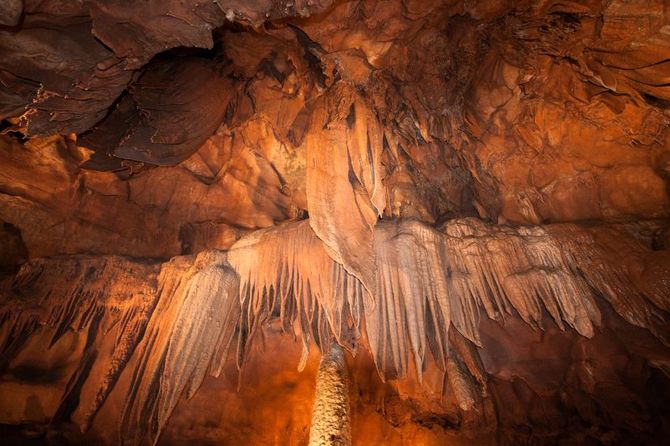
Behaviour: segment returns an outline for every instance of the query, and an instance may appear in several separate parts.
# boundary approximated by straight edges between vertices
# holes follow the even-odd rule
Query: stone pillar
[[[313,409],[310,431],[309,446],[349,446],[351,442],[351,432],[349,406],[348,381],[346,364],[343,351],[337,343],[333,342],[330,352],[322,357],[319,368],[317,377],[315,401]]]

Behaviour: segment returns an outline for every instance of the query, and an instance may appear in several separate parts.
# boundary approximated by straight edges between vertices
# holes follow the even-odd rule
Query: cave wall
[[[530,223],[572,221],[668,218],[668,148],[665,73],[667,66],[667,6],[662,2],[489,2],[473,5],[458,2],[339,2],[315,17],[254,29],[217,27],[227,20],[201,14],[211,28],[198,39],[154,10],[156,21],[129,20],[127,33],[114,33],[105,20],[129,13],[117,4],[82,3],[80,14],[90,8],[89,24],[45,30],[46,24],[65,22],[76,13],[55,2],[27,3],[23,27],[3,29],[3,58],[4,94],[23,92],[28,111],[7,110],[5,134],[77,133],[79,137],[32,139],[24,144],[11,137],[2,139],[2,220],[20,229],[31,256],[87,252],[168,258],[196,246],[226,245],[238,229],[263,228],[310,213],[322,239],[344,221],[330,220],[334,210],[323,208],[322,173],[307,166],[346,164],[340,153],[321,149],[325,146],[347,144],[358,178],[372,200],[353,205],[355,193],[347,191],[349,180],[329,172],[329,183],[342,180],[342,212],[360,213],[359,239],[369,234],[369,212],[439,223],[451,217],[475,215],[488,220]],[[161,48],[196,46],[212,50],[158,50],[159,25],[176,27]],[[34,64],[58,59],[66,73],[45,65],[29,71],[23,58],[32,54]],[[49,31],[83,48],[56,45],[54,40],[29,34]],[[96,46],[115,62],[100,62],[84,45]],[[69,84],[54,75],[74,77],[77,94],[56,87]],[[76,95],[96,96],[96,107],[109,107],[94,116],[90,99]],[[76,62],[94,66],[92,74],[72,64]],[[32,99],[29,84],[45,90]],[[150,231],[159,235],[154,247],[146,235]],[[30,187],[37,174],[43,187]],[[41,38],[53,46],[36,47]],[[94,35],[115,52],[111,55]],[[75,59],[73,50],[86,53]],[[135,6],[139,18],[144,6]]]

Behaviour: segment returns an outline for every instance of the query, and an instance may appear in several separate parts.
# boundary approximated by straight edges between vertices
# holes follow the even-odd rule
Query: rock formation
[[[342,349],[337,344],[333,344],[330,350],[322,357],[319,367],[315,395],[315,400],[310,429],[309,445],[320,446],[318,445],[346,446],[351,444],[350,413],[346,365]]]
[[[0,432],[12,443],[25,444],[34,436],[47,444],[307,444],[320,434],[309,426],[314,402],[334,389],[315,382],[319,361],[348,370],[348,392],[334,395],[350,402],[351,444],[666,444],[670,439],[670,50],[670,4],[664,0],[523,0],[219,1],[23,0],[0,4]]]

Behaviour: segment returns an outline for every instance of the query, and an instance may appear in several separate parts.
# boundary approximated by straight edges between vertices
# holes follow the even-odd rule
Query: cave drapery
[[[321,355],[347,370],[351,444],[666,444],[670,439],[670,21],[668,0],[350,0],[226,0],[193,2],[170,0],[11,0],[0,4],[0,425],[18,445],[30,435],[75,444],[308,444],[313,397],[328,394],[313,384]]]

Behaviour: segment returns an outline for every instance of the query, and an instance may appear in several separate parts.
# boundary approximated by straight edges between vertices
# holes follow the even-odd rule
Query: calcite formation
[[[350,409],[348,390],[348,380],[346,366],[342,349],[335,343],[328,353],[322,357],[318,372],[312,421],[310,428],[310,435],[309,444],[316,446],[323,445],[346,446],[351,444]]]
[[[614,259],[607,259],[609,246],[600,244],[589,230],[577,226],[557,225],[529,229],[482,225],[478,220],[451,220],[440,232],[414,220],[378,224],[374,234],[377,266],[374,295],[327,254],[328,250],[305,221],[251,233],[234,244],[229,251],[205,251],[197,256],[177,257],[164,264],[135,262],[117,257],[73,257],[31,261],[23,265],[15,277],[7,281],[3,294],[2,333],[3,358],[10,366],[32,338],[48,336],[51,347],[69,330],[87,332],[86,343],[75,371],[55,413],[79,421],[84,428],[92,422],[127,367],[132,371],[119,426],[124,443],[155,442],[182,394],[192,397],[207,373],[219,376],[235,339],[237,367],[243,370],[254,336],[277,319],[284,332],[300,337],[303,347],[300,369],[306,364],[311,340],[324,352],[342,347],[356,353],[363,326],[375,365],[382,380],[405,378],[411,363],[420,384],[428,362],[443,373],[461,411],[471,411],[489,394],[483,357],[480,317],[495,319],[518,318],[534,328],[554,323],[562,331],[568,326],[587,339],[605,325],[599,306],[608,305],[627,323],[647,329],[658,344],[653,354],[638,353],[664,371],[668,369],[668,276],[647,276],[643,286]],[[636,264],[643,264],[652,252],[623,231],[600,227],[599,232],[613,231],[627,248],[626,256],[639,255]],[[114,337],[113,346],[106,356],[101,351]],[[623,290],[630,295],[625,301],[620,297]]]
[[[340,441],[309,427],[313,408],[339,411],[327,401],[348,401],[351,444],[664,444],[670,441],[670,71],[670,4],[664,0],[478,0],[220,0],[216,1],[12,0],[0,3],[0,434],[18,445],[36,436],[72,444],[302,444]],[[347,371],[347,386],[315,384],[319,360]]]

